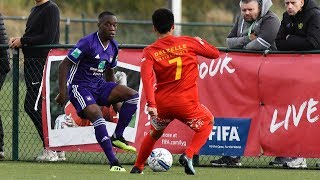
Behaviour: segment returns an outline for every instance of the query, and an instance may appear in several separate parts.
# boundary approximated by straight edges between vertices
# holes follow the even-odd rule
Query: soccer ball
[[[149,157],[148,156],[148,161],[147,161],[149,166],[153,171],[158,172],[163,172],[167,171],[171,168],[173,160],[171,153],[166,149],[164,148],[155,148],[157,149],[153,149]]]

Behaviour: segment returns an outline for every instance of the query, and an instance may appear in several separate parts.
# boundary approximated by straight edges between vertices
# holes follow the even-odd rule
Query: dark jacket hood
[[[304,10],[302,11],[307,11],[314,8],[319,9],[319,8],[314,0],[304,0],[304,5],[302,9]]]

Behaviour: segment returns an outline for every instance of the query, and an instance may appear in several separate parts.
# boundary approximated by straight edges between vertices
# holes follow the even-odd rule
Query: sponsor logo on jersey
[[[75,48],[71,54],[71,56],[72,56],[77,59],[81,54],[82,52],[80,49],[76,48],[76,50]]]

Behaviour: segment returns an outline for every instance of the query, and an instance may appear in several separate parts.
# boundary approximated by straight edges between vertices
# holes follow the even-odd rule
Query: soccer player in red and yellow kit
[[[173,36],[174,24],[174,17],[172,12],[168,9],[160,8],[153,13],[152,18],[154,29],[158,36],[158,40],[144,49],[141,64],[141,75],[146,96],[148,113],[152,116],[150,133],[146,135],[141,145],[137,159],[130,173],[143,173],[144,165],[156,142],[161,136],[164,130],[172,120],[177,119],[185,124],[195,131],[190,144],[179,159],[180,164],[185,167],[185,173],[194,175],[195,171],[192,164],[192,158],[195,152],[198,152],[205,143],[209,135],[212,130],[214,117],[208,109],[199,102],[197,83],[197,79],[199,75],[198,66],[198,55],[208,58],[219,58],[219,52],[215,47],[198,37],[181,36],[179,37]],[[156,81],[156,87],[153,86]]]

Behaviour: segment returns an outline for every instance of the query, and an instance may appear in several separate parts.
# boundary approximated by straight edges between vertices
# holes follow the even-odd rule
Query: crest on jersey
[[[300,31],[303,27],[303,23],[299,23],[298,25],[298,29],[300,29]]]
[[[109,58],[109,62],[112,62],[113,58],[113,56],[110,56]]]
[[[101,61],[98,66],[98,69],[104,69],[105,67],[106,61]]]

